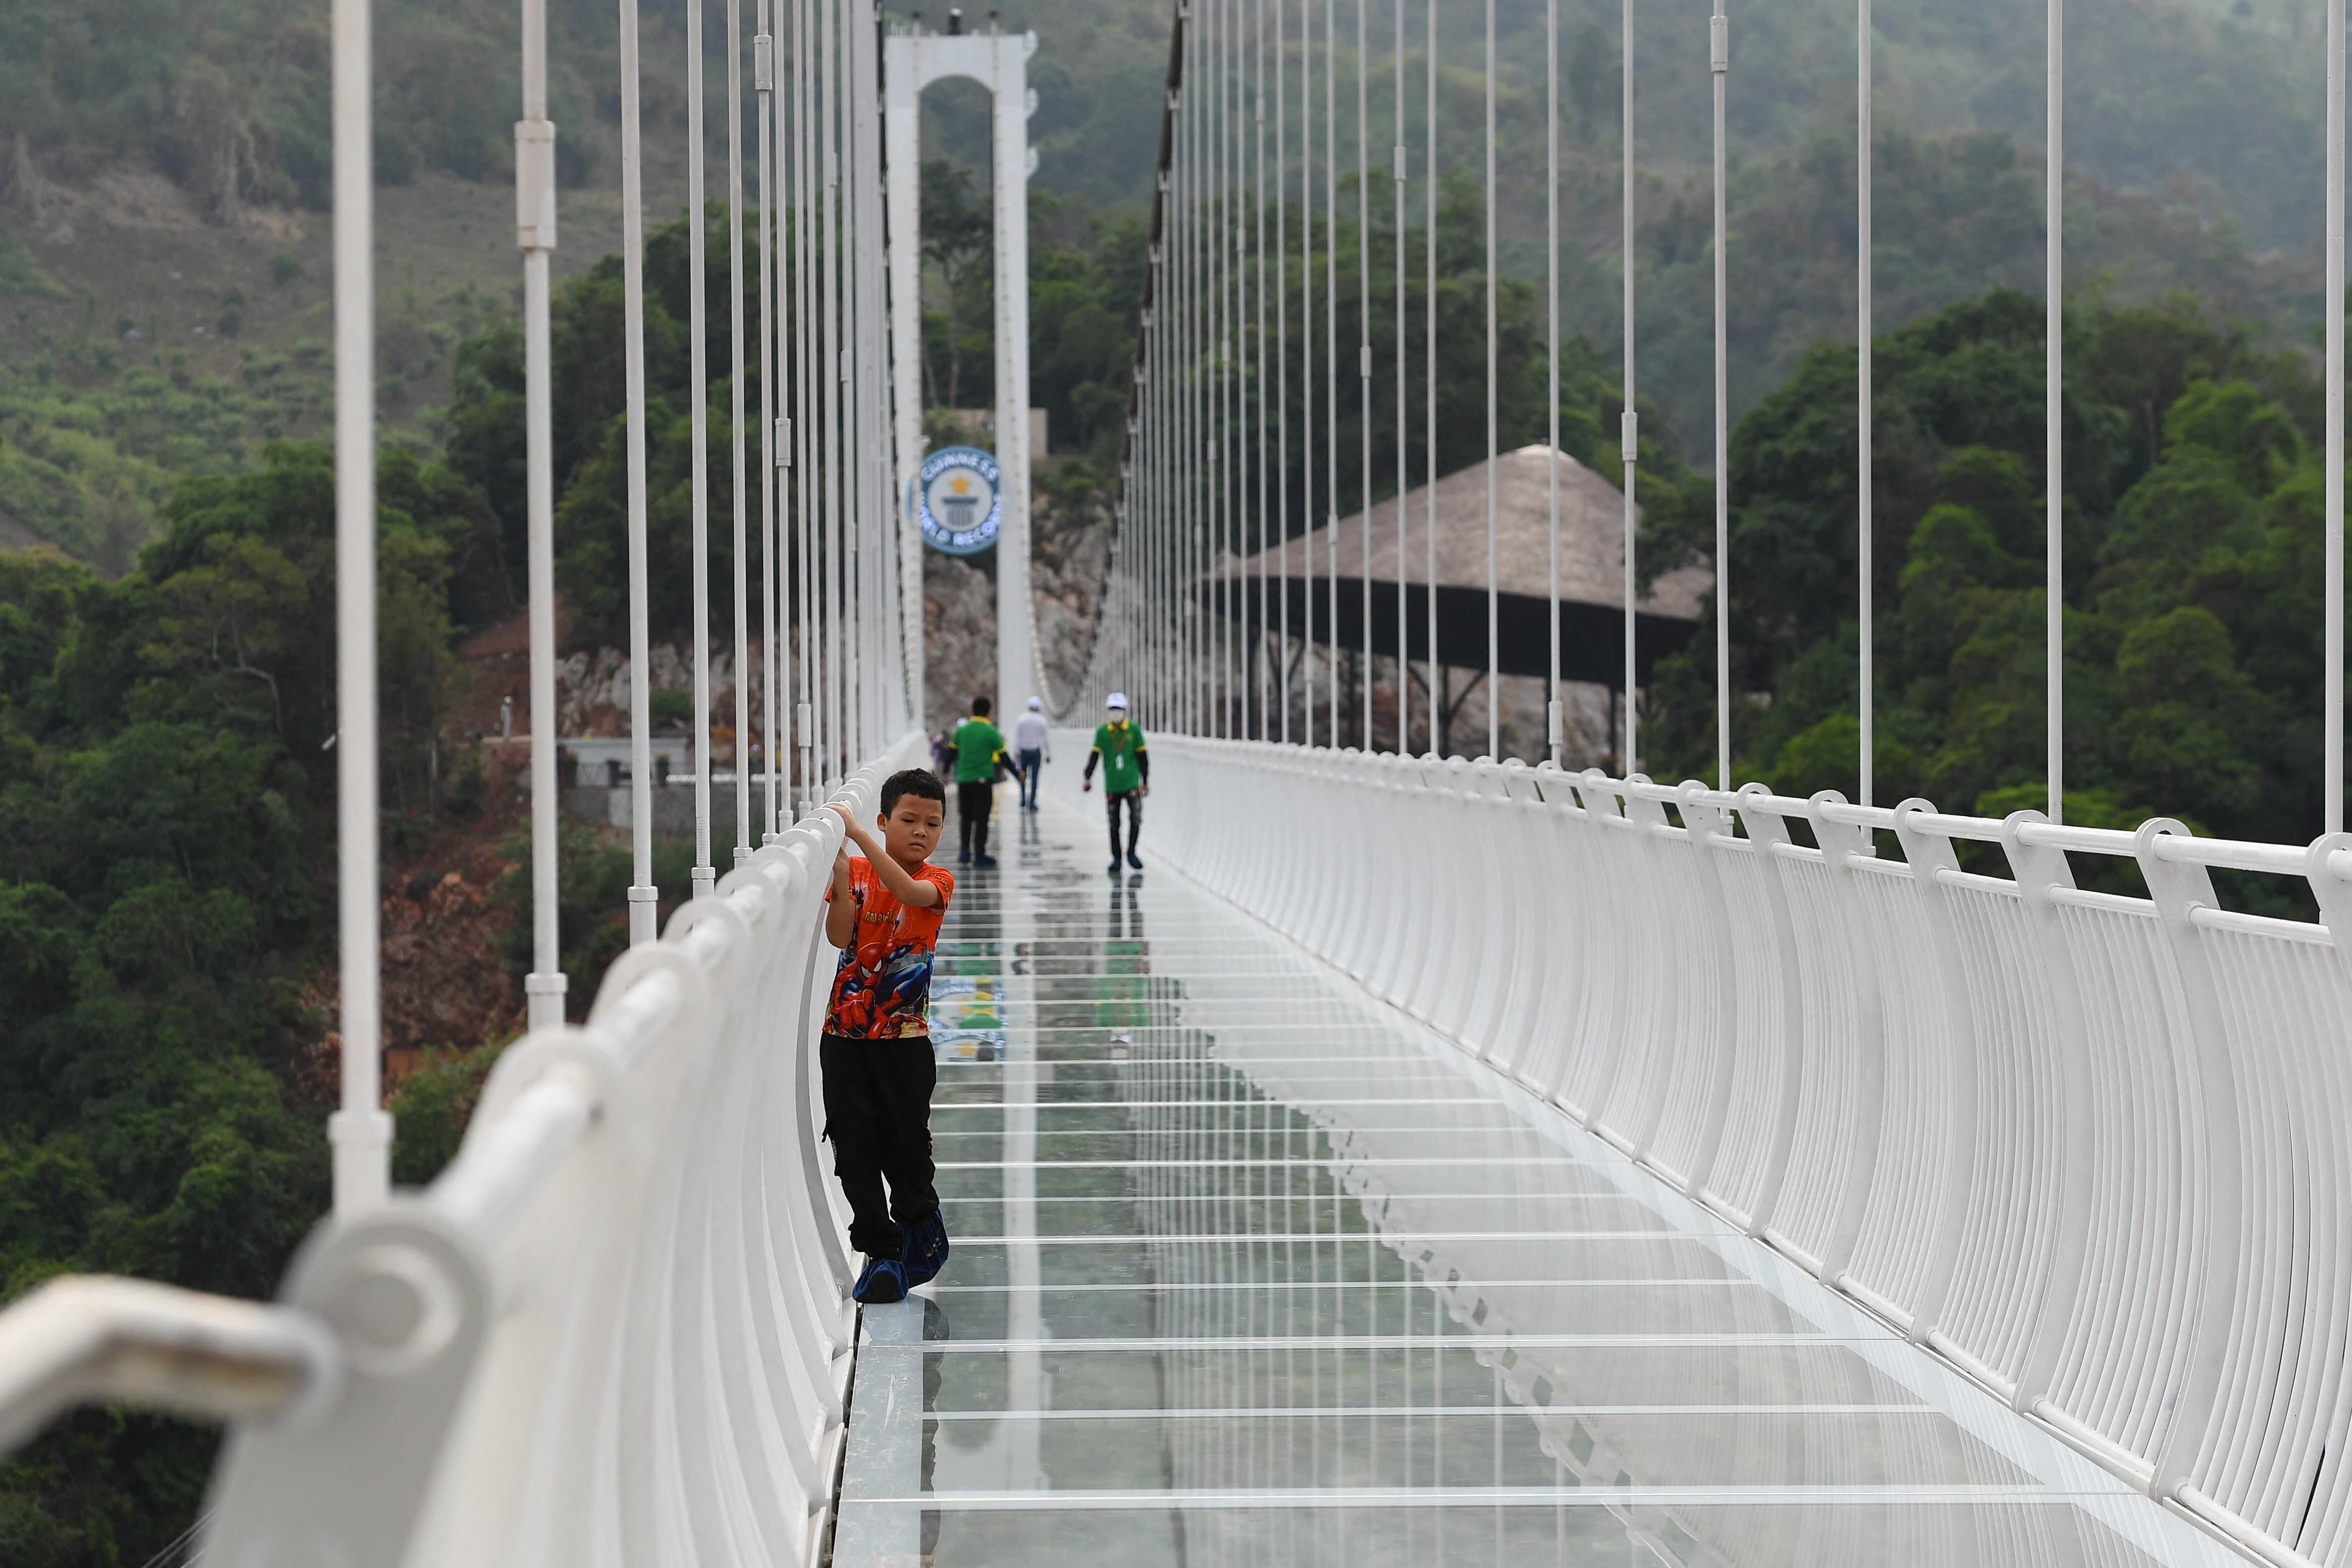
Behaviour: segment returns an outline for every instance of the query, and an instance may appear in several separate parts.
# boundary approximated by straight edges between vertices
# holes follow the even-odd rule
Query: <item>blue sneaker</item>
[[[903,1260],[906,1281],[909,1288],[928,1283],[940,1272],[950,1254],[950,1241],[940,1210],[935,1209],[908,1233]]]
[[[1143,863],[1134,851],[1129,851],[1126,857],[1127,863],[1130,868],[1139,871],[1143,869]]]
[[[864,1304],[887,1304],[902,1301],[907,1293],[907,1281],[904,1264],[900,1259],[870,1259],[851,1292],[854,1299]]]

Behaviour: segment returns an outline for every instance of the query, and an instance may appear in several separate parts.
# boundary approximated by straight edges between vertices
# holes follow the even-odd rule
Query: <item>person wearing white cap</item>
[[[1027,710],[1015,722],[1013,737],[1023,774],[1021,809],[1033,813],[1037,810],[1036,797],[1040,768],[1046,758],[1048,727],[1041,697],[1034,695],[1027,700]]]
[[[1108,869],[1114,876],[1122,869],[1118,819],[1122,803],[1129,812],[1124,864],[1139,871],[1143,865],[1135,851],[1140,828],[1141,800],[1149,792],[1149,763],[1145,738],[1139,728],[1129,721],[1127,698],[1116,691],[1107,699],[1108,719],[1095,733],[1093,748],[1087,762],[1082,788],[1090,791],[1097,764],[1103,766],[1106,802],[1108,814],[1111,861]]]

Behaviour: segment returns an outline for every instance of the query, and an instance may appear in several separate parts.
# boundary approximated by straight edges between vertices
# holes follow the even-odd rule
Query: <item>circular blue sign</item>
[[[916,477],[912,500],[925,543],[950,555],[971,556],[996,544],[1002,516],[998,464],[991,454],[974,447],[960,445],[942,448],[926,456]]]

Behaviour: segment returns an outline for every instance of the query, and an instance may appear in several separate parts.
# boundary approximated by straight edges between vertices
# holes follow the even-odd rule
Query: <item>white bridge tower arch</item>
[[[905,33],[885,38],[884,80],[895,452],[905,622],[918,693],[926,691],[922,598],[922,540],[907,498],[924,454],[920,375],[920,95],[930,83],[955,76],[977,79],[992,94],[993,300],[996,455],[1003,510],[997,549],[996,599],[998,638],[994,685],[999,712],[1016,711],[1029,694],[1043,689],[1035,657],[1030,592],[1031,475],[1028,444],[1029,374],[1026,183],[1034,163],[1025,127],[1034,105],[1025,79],[1026,60],[1038,46],[1034,33],[982,35]]]

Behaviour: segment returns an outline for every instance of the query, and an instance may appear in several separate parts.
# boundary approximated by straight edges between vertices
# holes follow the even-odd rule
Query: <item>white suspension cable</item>
[[[1622,57],[1621,111],[1622,397],[1620,442],[1622,479],[1622,773],[1629,777],[1638,770],[1637,644],[1636,570],[1638,418],[1636,400],[1636,299],[1634,122],[1634,0],[1622,0],[1621,27]]]
[[[1727,302],[1726,256],[1726,115],[1728,50],[1727,23],[1723,0],[1717,0],[1709,36],[1714,117],[1713,211],[1714,223],[1715,522],[1717,641],[1717,787],[1730,788],[1731,723],[1728,527]]]
[[[1270,739],[1269,706],[1273,698],[1275,670],[1280,660],[1280,645],[1276,643],[1269,657],[1265,632],[1269,624],[1269,545],[1281,538],[1269,538],[1267,493],[1270,486],[1279,490],[1285,477],[1268,466],[1267,425],[1284,415],[1278,402],[1269,412],[1266,383],[1268,350],[1265,311],[1268,279],[1266,261],[1265,189],[1266,0],[1256,0],[1255,59],[1256,78],[1253,99],[1255,163],[1250,200],[1255,226],[1256,279],[1255,357],[1258,417],[1256,421],[1259,483],[1256,502],[1257,614],[1252,645],[1254,655],[1267,665],[1254,684],[1258,698],[1256,739]]]
[[[1500,759],[1499,650],[1498,629],[1499,592],[1497,461],[1499,455],[1497,409],[1496,204],[1496,0],[1485,0],[1485,165],[1484,172],[1486,355],[1487,590],[1486,609],[1486,638],[1487,758]]]
[[[2343,831],[2345,789],[2345,429],[2347,239],[2346,143],[2347,131],[2346,0],[2327,0],[2326,203],[2326,443],[2325,602],[2325,736],[2323,832]]]
[[[1547,733],[1549,758],[1556,768],[1565,766],[1565,719],[1560,684],[1560,532],[1559,467],[1559,162],[1558,0],[1546,0],[1546,79],[1547,423],[1547,462],[1549,572],[1548,643]]]
[[[2045,741],[2048,778],[2047,814],[2053,823],[2063,822],[2063,293],[2064,0],[2048,0],[2045,77],[2047,138],[2045,170],[2046,235],[2045,277]]]
[[[1209,478],[1213,482],[1216,509],[1209,522],[1216,546],[1212,553],[1212,571],[1216,574],[1216,732],[1220,736],[1233,736],[1233,589],[1225,564],[1225,538],[1233,528],[1233,447],[1240,429],[1233,417],[1233,176],[1228,162],[1233,148],[1233,116],[1225,112],[1225,58],[1231,47],[1227,8],[1222,0],[1203,0],[1209,10],[1209,238],[1212,242],[1212,289],[1209,293],[1209,334],[1217,371],[1211,388],[1216,397],[1216,416],[1209,426]]]
[[[779,732],[777,570],[778,513],[782,502],[776,437],[779,347],[775,209],[781,184],[775,162],[782,137],[775,93],[775,42],[771,0],[759,0],[754,72],[761,195],[757,235],[760,265],[761,623],[763,827],[761,842],[779,831]],[[750,731],[743,727],[738,745],[739,799],[748,801]],[[748,686],[752,675],[747,666],[739,672],[739,691]]]
[[[749,859],[751,846],[749,695],[751,676],[749,648],[748,464],[745,428],[745,325],[743,307],[743,218],[744,202],[741,57],[743,42],[740,0],[727,0],[729,202],[732,543],[733,559],[733,713],[736,841],[732,863],[739,867]],[[762,402],[762,499],[767,496],[769,407]],[[768,75],[759,71],[755,80],[764,112]],[[769,554],[763,550],[763,590]],[[768,157],[761,150],[762,179]],[[769,204],[763,194],[762,222]],[[763,296],[767,279],[762,267]]]
[[[1246,518],[1248,474],[1246,341],[1247,277],[1243,263],[1245,221],[1243,202],[1243,162],[1241,0],[1229,0],[1220,63],[1221,99],[1225,125],[1224,237],[1220,245],[1228,276],[1228,326],[1223,343],[1231,386],[1228,423],[1221,437],[1221,449],[1229,454],[1228,558],[1235,570],[1220,570],[1220,581],[1226,583],[1227,638],[1232,661],[1229,690],[1236,710],[1227,731],[1237,737],[1248,737],[1248,670],[1244,633],[1245,604],[1240,563],[1246,559]]]
[[[841,88],[836,77],[839,46],[836,0],[822,0],[818,5],[815,47],[815,105],[823,167],[822,213],[818,244],[823,337],[820,481],[824,491],[824,520],[821,549],[824,583],[824,774],[828,790],[846,771],[846,587],[845,472],[851,457],[845,436],[843,393],[845,366],[840,316],[843,302],[844,231],[839,193]]]
[[[337,670],[338,909],[341,1105],[330,1120],[335,1212],[346,1218],[383,1204],[388,1191],[392,1122],[381,1107],[381,1030],[376,602],[376,534],[373,222],[372,18],[369,0],[334,0],[331,15],[332,147],[335,365],[335,505]]]
[[[657,890],[654,885],[651,861],[651,760],[649,733],[646,419],[645,394],[642,160],[639,108],[637,0],[620,0],[622,93],[625,399],[626,402],[626,487],[630,630],[633,883],[628,891],[631,945],[641,945],[655,939]]]
[[[1329,746],[1336,750],[1341,746],[1341,687],[1338,486],[1338,269],[1337,241],[1339,234],[1337,115],[1337,0],[1325,0],[1324,73],[1325,219],[1325,432],[1328,590],[1328,672]]]
[[[1437,361],[1436,225],[1438,189],[1436,171],[1437,123],[1436,16],[1439,0],[1428,0],[1425,7],[1424,309],[1424,569],[1428,687],[1432,711],[1428,737],[1430,753],[1441,753],[1441,725],[1445,719],[1440,690],[1442,676],[1438,636],[1436,559]]]
[[[808,12],[812,0],[793,0],[794,78],[793,174],[795,193],[793,217],[793,282],[789,361],[793,401],[792,432],[800,607],[797,621],[799,697],[794,708],[794,730],[799,741],[803,817],[818,811],[824,792],[821,727],[823,665],[819,608],[819,517],[816,458],[822,428],[815,392],[817,363],[814,214],[819,207],[814,186],[818,172],[815,147],[814,60]]]
[[[1180,251],[1181,324],[1185,376],[1183,454],[1185,464],[1178,580],[1184,629],[1183,664],[1188,732],[1206,734],[1208,695],[1203,657],[1204,624],[1197,593],[1206,508],[1204,448],[1206,431],[1201,263],[1201,181],[1200,45],[1198,35],[1188,27],[1186,68],[1180,101],[1185,129],[1184,155],[1179,170],[1183,244]]]
[[[716,873],[711,856],[709,779],[712,768],[709,653],[709,623],[707,319],[707,218],[704,162],[707,125],[703,90],[705,32],[702,0],[687,0],[690,430],[694,448],[691,469],[690,563],[693,634],[695,780],[693,788],[696,861],[690,873],[693,896],[704,896],[715,888]]]
[[[858,656],[856,742],[849,760],[854,767],[881,750],[894,671],[882,619],[895,552],[885,528],[886,466],[891,446],[880,334],[888,311],[882,283],[884,244],[880,181],[861,178],[851,183],[853,328],[851,369],[856,544],[849,559],[856,587],[855,608]],[[852,158],[858,170],[880,169],[878,53],[875,0],[851,0],[846,59]],[[1005,694],[1003,702],[1018,700],[1019,694]],[[1037,684],[1033,658],[1030,678]]]
[[[553,473],[551,380],[551,260],[556,243],[555,128],[547,119],[547,52],[545,0],[524,0],[522,14],[522,118],[517,126],[518,239],[523,253],[526,461],[526,545],[529,606],[533,965],[525,981],[528,1028],[536,1030],[562,1023],[567,983],[561,967],[558,737],[555,685],[556,638],[552,552]]]
[[[1394,0],[1392,56],[1395,82],[1394,139],[1392,155],[1393,223],[1396,250],[1394,287],[1395,331],[1394,401],[1396,425],[1396,534],[1397,558],[1396,617],[1397,755],[1410,753],[1410,681],[1407,539],[1408,448],[1407,414],[1409,387],[1406,343],[1406,248],[1405,204],[1408,170],[1404,140],[1406,120],[1404,31],[1405,0]]]
[[[1857,0],[1857,130],[1858,491],[1857,553],[1859,594],[1859,800],[1866,808],[1874,799],[1874,348],[1873,169],[1874,162],[1874,40],[1871,0]]]
[[[1284,53],[1286,44],[1284,0],[1274,0],[1276,26],[1274,71],[1275,131],[1276,302],[1276,430],[1277,480],[1275,486],[1280,552],[1276,564],[1276,610],[1280,623],[1273,656],[1276,696],[1279,706],[1278,740],[1289,744],[1291,714],[1288,544],[1289,454],[1288,420],[1287,237],[1286,188],[1283,164],[1287,153]]]
[[[1302,644],[1298,667],[1305,683],[1303,744],[1311,750],[1316,744],[1316,695],[1313,660],[1317,577],[1314,543],[1315,493],[1314,430],[1314,216],[1313,195],[1314,137],[1312,115],[1312,0],[1300,0],[1300,43],[1302,139],[1300,165],[1302,316],[1301,352],[1304,559]]]
[[[1360,558],[1362,667],[1360,685],[1361,705],[1360,746],[1367,753],[1372,750],[1371,528],[1372,525],[1371,434],[1372,359],[1370,329],[1371,304],[1370,287],[1368,63],[1366,28],[1367,0],[1356,0],[1357,109],[1358,112],[1357,153],[1359,243],[1359,326],[1360,397],[1361,554]]]

